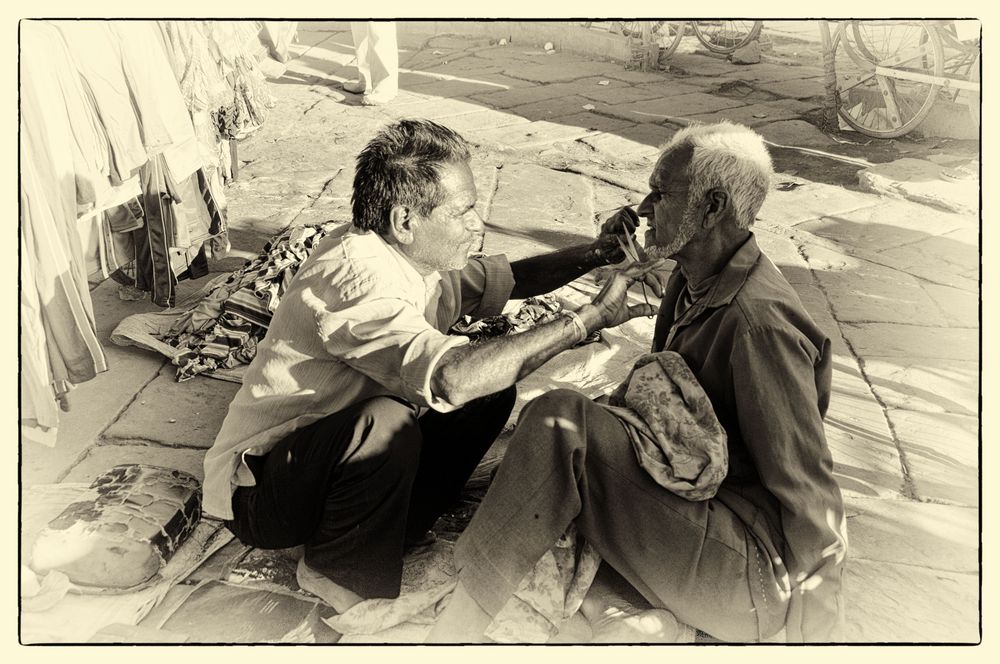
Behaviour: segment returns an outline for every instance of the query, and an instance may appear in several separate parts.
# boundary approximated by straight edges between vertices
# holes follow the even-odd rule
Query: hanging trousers
[[[428,412],[419,418],[415,406],[395,397],[378,397],[363,401],[290,434],[263,457],[246,456],[257,485],[237,488],[232,501],[234,519],[226,525],[244,544],[267,549],[303,546],[306,564],[364,598],[393,598],[399,595],[404,545],[422,537],[444,511],[459,498],[462,488],[506,423],[514,404],[516,392],[514,387],[471,402],[451,413]]]

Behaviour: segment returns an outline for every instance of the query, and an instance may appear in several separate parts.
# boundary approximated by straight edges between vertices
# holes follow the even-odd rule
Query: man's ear
[[[389,218],[389,224],[388,231],[391,238],[395,240],[398,244],[407,245],[413,243],[413,229],[414,217],[410,209],[405,206],[399,205],[391,207]]]
[[[717,223],[727,215],[730,204],[730,198],[725,190],[718,188],[713,188],[706,193],[703,202],[702,227],[708,229],[714,227]]]

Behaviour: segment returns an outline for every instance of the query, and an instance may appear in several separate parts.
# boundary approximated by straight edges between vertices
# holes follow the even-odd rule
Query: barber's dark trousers
[[[264,549],[285,548],[303,545],[306,564],[364,598],[393,598],[399,595],[404,545],[422,537],[441,514],[459,498],[462,488],[507,421],[517,395],[514,387],[472,402],[451,413],[429,412],[418,418],[414,405],[391,397],[377,397],[355,405],[290,434],[263,457],[246,457],[257,482],[254,487],[239,487],[233,497],[234,520],[226,524],[243,543]]]

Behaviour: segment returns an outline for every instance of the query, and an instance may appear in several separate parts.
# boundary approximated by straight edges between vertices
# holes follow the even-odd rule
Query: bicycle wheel
[[[908,133],[924,119],[935,101],[940,85],[933,79],[942,77],[944,58],[940,39],[935,29],[925,22],[879,21],[851,21],[850,30],[839,30],[833,47],[837,77],[837,103],[839,116],[854,129],[866,135],[879,138],[894,138]]]
[[[674,22],[668,21],[663,21],[653,30],[653,35],[660,47],[660,57],[669,57],[677,50],[685,34],[687,22],[681,21]]]
[[[695,35],[708,50],[720,54],[729,54],[751,42],[759,36],[762,26],[762,21],[724,20],[708,20],[704,21],[693,21],[692,24]]]

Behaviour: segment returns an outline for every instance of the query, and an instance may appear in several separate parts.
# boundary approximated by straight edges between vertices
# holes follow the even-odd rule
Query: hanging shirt
[[[288,287],[237,393],[215,442],[205,457],[205,512],[231,520],[231,498],[236,485],[253,485],[253,475],[242,461],[242,454],[264,455],[287,434],[363,400],[382,395],[395,395],[422,407],[448,412],[456,407],[430,392],[430,378],[445,351],[468,342],[468,338],[444,334],[463,314],[486,316],[500,313],[514,286],[508,261],[502,255],[470,260],[466,269],[422,277],[402,254],[374,233],[345,228],[332,231],[305,260]]]

